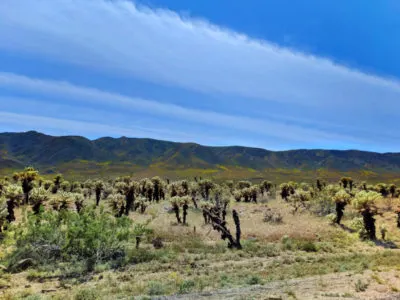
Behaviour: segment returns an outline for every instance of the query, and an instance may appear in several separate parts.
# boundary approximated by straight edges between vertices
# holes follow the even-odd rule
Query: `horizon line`
[[[157,141],[168,142],[178,144],[192,144],[204,147],[225,148],[235,147],[262,150],[272,152],[280,152],[303,151],[327,151],[350,152],[361,152],[374,153],[383,155],[388,154],[400,154],[400,152],[383,152],[367,150],[351,149],[343,149],[321,148],[302,148],[279,150],[272,150],[260,147],[249,146],[241,145],[225,145],[223,146],[219,145],[215,145],[203,144],[195,142],[187,141],[189,142],[181,142],[169,140],[160,139],[152,138],[145,138],[130,136],[125,136],[123,135],[118,137],[108,136],[103,136],[96,138],[90,138],[84,135],[75,134],[73,135],[69,134],[65,135],[55,135],[49,134],[35,130],[29,130],[27,131],[10,131],[0,132],[0,135],[7,134],[21,134],[34,133],[56,138],[71,137],[76,137],[83,138],[92,142],[102,139],[108,138],[113,139],[120,139],[125,138],[129,139],[146,140],[152,140]]]

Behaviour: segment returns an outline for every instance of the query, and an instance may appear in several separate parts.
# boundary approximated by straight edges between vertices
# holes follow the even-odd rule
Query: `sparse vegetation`
[[[394,207],[400,205],[392,185],[387,185],[388,194],[383,183],[373,187],[344,176],[337,184],[319,179],[316,184],[289,182],[277,186],[268,180],[219,182],[198,177],[194,180],[168,180],[160,177],[137,179],[128,176],[105,180],[66,181],[61,174],[50,180],[41,178],[37,170],[30,168],[24,171],[34,175],[18,175],[14,183],[4,179],[0,183],[0,227],[2,236],[0,250],[0,281],[25,274],[27,285],[41,286],[45,283],[59,282],[48,293],[74,299],[96,299],[112,295],[149,296],[195,293],[200,291],[239,286],[262,286],[272,281],[345,272],[360,272],[377,267],[391,269],[398,267],[399,253],[386,248],[395,248],[400,238],[397,209],[388,210],[385,200],[390,196]],[[369,282],[364,278],[350,284],[346,294],[369,291]],[[10,281],[0,292],[3,296],[15,289],[22,295],[24,290]],[[23,176],[30,177],[28,195],[20,183]],[[282,296],[299,297],[291,289],[281,288]],[[323,217],[332,213],[333,226]],[[73,292],[68,294],[65,286],[72,286]],[[393,283],[390,291],[395,292],[397,288]],[[376,227],[381,236],[377,240]],[[334,294],[345,295],[343,291]],[[84,280],[91,283],[83,285]]]

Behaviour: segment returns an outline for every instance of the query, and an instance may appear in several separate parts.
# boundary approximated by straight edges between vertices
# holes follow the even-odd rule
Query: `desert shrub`
[[[74,295],[73,299],[76,300],[94,300],[99,299],[99,295],[100,296],[97,290],[93,289],[79,289]]]
[[[355,288],[356,292],[363,292],[367,290],[369,285],[369,283],[367,282],[365,282],[360,279],[359,278],[355,284]]]
[[[246,283],[249,285],[254,285],[261,284],[261,282],[262,282],[260,277],[256,275],[252,275],[247,278]]]
[[[294,248],[294,246],[292,240],[288,235],[284,235],[281,239],[282,246],[283,250],[293,250]]]
[[[135,264],[149,262],[155,260],[159,257],[157,253],[153,251],[150,251],[146,249],[136,249],[136,247],[127,250],[127,262]]]
[[[283,218],[279,211],[269,208],[268,208],[264,215],[263,220],[263,221],[267,223],[278,224],[282,223],[283,219]]]
[[[332,200],[333,193],[336,193],[337,189],[328,185],[327,187],[313,197],[310,202],[310,208],[311,212],[319,216],[326,216],[330,214],[335,212],[335,204]]]
[[[381,234],[382,240],[385,240],[386,239],[386,235],[388,231],[386,224],[381,224],[379,228]]]
[[[330,221],[330,223],[334,224],[336,222],[337,218],[336,214],[332,213],[331,213],[327,215],[326,214],[326,218]]]
[[[364,227],[363,218],[361,217],[354,217],[350,223],[350,228],[358,232],[360,238],[362,239],[366,239],[367,237],[367,233]]]
[[[311,192],[307,192],[302,190],[298,190],[292,194],[287,198],[285,199],[288,201],[292,208],[292,213],[294,214],[301,211],[308,209],[311,205],[310,201],[312,198]]]
[[[37,295],[30,295],[26,297],[23,298],[26,300],[42,300],[43,298],[39,295],[35,294]]]
[[[125,256],[125,247],[131,236],[131,221],[127,218],[116,218],[102,211],[97,212],[92,209],[87,209],[79,214],[70,210],[54,211],[46,211],[39,215],[29,215],[26,221],[19,225],[14,227],[14,237],[16,241],[15,248],[7,258],[9,265],[11,266],[24,259],[32,259],[39,264],[48,264],[56,262],[67,262],[82,261],[86,262],[90,270],[98,263],[110,260],[122,260]]]
[[[164,247],[163,242],[161,237],[157,237],[152,240],[152,244],[155,249],[160,249]]]
[[[179,286],[179,294],[184,294],[188,293],[193,290],[193,289],[195,286],[195,282],[192,280],[184,280]]]
[[[282,237],[281,241],[283,250],[287,250],[291,251],[298,250],[308,252],[317,252],[318,250],[317,246],[314,242],[305,240],[296,240],[286,235]]]
[[[316,252],[318,251],[317,247],[315,243],[311,241],[297,241],[296,245],[297,249],[302,251],[309,252]]]
[[[166,288],[161,282],[155,281],[150,281],[148,285],[148,295],[152,296],[156,296],[165,294],[166,292]]]

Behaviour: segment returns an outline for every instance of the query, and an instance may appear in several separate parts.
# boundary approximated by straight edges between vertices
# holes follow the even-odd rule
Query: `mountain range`
[[[0,133],[0,172],[4,173],[22,168],[29,165],[39,169],[43,174],[51,174],[57,172],[62,172],[77,176],[90,175],[88,176],[138,173],[148,175],[159,173],[171,175],[176,177],[195,174],[212,176],[233,177],[243,175],[243,177],[261,177],[266,174],[296,174],[300,173],[309,174],[357,174],[362,177],[381,177],[389,174],[391,178],[395,178],[400,170],[400,153],[380,153],[352,150],[305,150],[271,151],[263,149],[238,146],[217,147],[205,146],[194,143],[181,143],[142,138],[114,138],[106,137],[93,140],[78,136],[52,136],[32,131],[20,133]]]

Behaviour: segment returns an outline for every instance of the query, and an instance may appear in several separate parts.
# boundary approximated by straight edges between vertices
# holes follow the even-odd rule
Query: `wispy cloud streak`
[[[157,137],[155,138],[172,137],[176,140],[187,141],[183,138],[185,135],[178,132],[170,132],[167,130],[163,130],[152,128],[147,128],[139,126],[115,126],[97,122],[90,122],[71,119],[53,117],[38,115],[16,113],[4,111],[0,111],[0,124],[22,128],[21,130],[37,130],[41,131],[54,130],[63,134],[76,134],[77,132],[81,132],[87,136],[103,137],[108,135],[115,136],[146,137],[150,135]]]
[[[186,19],[171,11],[140,8],[132,2],[121,0],[110,1],[100,0],[79,1],[75,0],[37,0],[33,4],[32,0],[3,0],[0,5],[0,39],[7,41],[0,46],[43,55],[64,61],[87,65],[97,68],[130,74],[139,78],[145,78],[154,82],[176,86],[209,93],[225,93],[258,98],[271,101],[294,103],[309,106],[334,107],[351,103],[364,103],[364,108],[374,104],[397,104],[400,93],[399,82],[370,75],[335,64],[328,60],[282,48],[267,42],[252,39],[245,35],[215,26],[205,21]]]
[[[24,76],[8,73],[0,73],[0,87],[11,89],[28,91],[33,94],[48,95],[58,99],[63,97],[67,99],[74,99],[79,101],[113,106],[134,112],[141,111],[149,115],[155,115],[167,117],[172,117],[189,122],[235,129],[261,134],[267,136],[299,141],[331,140],[335,139],[353,141],[356,139],[348,136],[285,124],[283,123],[225,114],[211,111],[193,109],[171,104],[167,104],[139,98],[130,97],[93,88],[83,87],[64,82],[34,79]]]

